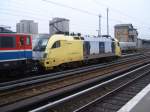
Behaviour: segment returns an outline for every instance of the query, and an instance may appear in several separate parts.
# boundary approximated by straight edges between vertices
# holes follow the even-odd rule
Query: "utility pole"
[[[99,28],[98,33],[98,37],[101,37],[101,15],[99,15]]]
[[[109,10],[107,7],[107,34],[109,37],[109,22],[108,18],[109,14],[108,16]]]

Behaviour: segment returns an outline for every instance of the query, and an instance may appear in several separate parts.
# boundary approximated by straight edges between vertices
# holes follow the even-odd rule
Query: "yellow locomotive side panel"
[[[45,52],[46,56],[42,61],[43,66],[47,69],[52,68],[55,66],[57,66],[61,64],[66,63],[77,61],[79,61],[83,60],[83,42],[79,40],[73,40],[73,37],[69,36],[59,35],[55,35],[51,37],[47,45],[46,50]],[[54,48],[54,45],[57,41],[57,47]]]

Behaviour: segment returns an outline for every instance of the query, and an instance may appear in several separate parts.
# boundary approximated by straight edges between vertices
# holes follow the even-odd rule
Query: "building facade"
[[[16,26],[17,33],[24,33],[33,34],[37,34],[38,32],[38,23],[36,23],[32,20],[21,20],[19,24],[18,22]]]
[[[136,29],[134,28],[132,24],[117,24],[119,25],[115,25],[115,38],[116,38],[121,42],[136,42],[137,40],[138,33]]]
[[[49,31],[50,35],[52,35],[56,33],[69,33],[69,20],[64,18],[53,18],[49,23]]]

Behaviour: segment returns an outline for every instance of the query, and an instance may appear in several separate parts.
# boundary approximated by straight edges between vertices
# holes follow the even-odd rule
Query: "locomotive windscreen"
[[[34,44],[33,51],[44,51],[46,47],[47,43],[49,39],[49,37],[50,36],[46,35],[42,36],[44,35],[40,36],[40,35],[34,39]]]

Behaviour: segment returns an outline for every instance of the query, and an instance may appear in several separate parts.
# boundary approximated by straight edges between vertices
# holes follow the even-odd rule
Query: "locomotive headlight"
[[[47,58],[47,53],[44,53],[43,58]]]

